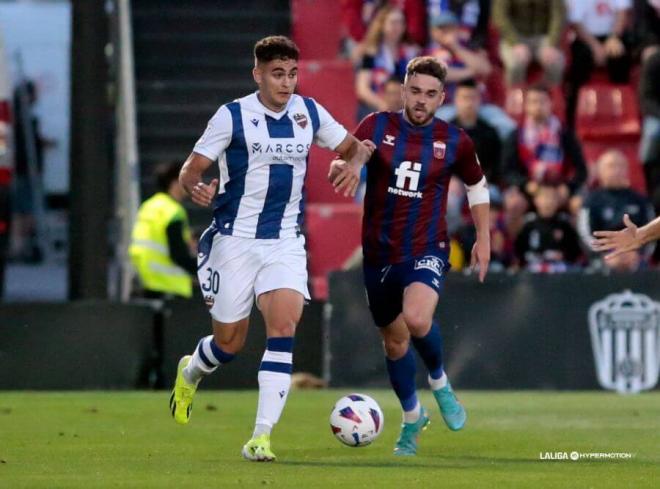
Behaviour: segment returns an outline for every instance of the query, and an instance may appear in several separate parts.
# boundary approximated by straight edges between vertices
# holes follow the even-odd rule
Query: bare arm
[[[472,69],[474,76],[483,77],[487,77],[492,72],[492,67],[484,51],[475,51],[464,47],[457,43],[453,48],[456,56],[459,59],[468,67]]]
[[[639,229],[632,221],[626,213],[624,219],[625,228],[619,231],[594,231],[595,238],[592,242],[592,246],[595,251],[610,251],[605,257],[606,262],[624,253],[639,249],[644,245],[660,238],[660,216]]]
[[[472,68],[468,66],[459,68],[455,67],[447,67],[446,82],[453,83],[461,81],[467,79],[474,78],[476,74]]]
[[[206,157],[197,153],[193,152],[187,159],[182,168],[179,175],[179,181],[183,188],[191,197],[193,202],[203,207],[208,207],[211,203],[216,194],[218,184],[218,180],[214,179],[210,184],[206,184],[202,181],[202,177],[205,171],[209,168],[213,161]]]
[[[600,48],[602,49],[601,43],[584,27],[582,23],[579,22],[571,24],[576,33],[577,37],[590,47],[594,52]]]
[[[623,36],[628,24],[629,9],[617,10],[616,15],[615,24],[613,28],[612,35],[619,37]]]
[[[470,209],[476,230],[476,240],[471,253],[471,266],[474,271],[478,264],[479,270],[479,281],[483,282],[487,273],[490,260],[490,207],[489,203],[475,204]]]
[[[605,50],[610,56],[617,57],[622,56],[625,52],[625,46],[621,39],[628,24],[628,10],[626,9],[616,11],[615,24],[611,33],[606,40],[604,46]]]
[[[363,142],[358,141],[353,135],[347,134],[343,141],[334,150],[340,154],[341,159],[335,160],[332,162],[328,178],[332,183],[336,192],[344,191],[344,196],[354,196],[360,181],[360,174],[362,166],[369,160],[376,146],[372,142],[367,140]]]

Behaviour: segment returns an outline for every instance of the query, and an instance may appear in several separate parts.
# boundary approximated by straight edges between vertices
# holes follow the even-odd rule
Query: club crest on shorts
[[[435,158],[438,159],[443,159],[445,156],[446,149],[446,145],[444,142],[440,141],[434,141],[433,144],[433,153]]]
[[[436,256],[428,255],[415,261],[414,270],[427,269],[432,271],[439,276],[442,276],[445,265],[443,261]]]
[[[601,386],[606,389],[615,390],[620,393],[635,393],[653,388],[657,384],[660,365],[660,304],[643,294],[634,294],[629,289],[621,293],[608,295],[605,299],[593,304],[589,310],[589,325],[598,380]]]
[[[293,117],[294,121],[303,129],[305,129],[308,123],[308,119],[307,119],[306,115],[305,115],[301,113],[297,113],[293,115]]]
[[[204,300],[207,307],[207,308],[211,309],[213,307],[215,300],[213,296],[211,295],[206,295],[205,297],[204,295]]]

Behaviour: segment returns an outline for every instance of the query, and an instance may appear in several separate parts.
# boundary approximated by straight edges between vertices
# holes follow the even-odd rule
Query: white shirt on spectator
[[[580,23],[590,33],[595,36],[606,36],[612,33],[615,24],[617,11],[629,9],[632,7],[632,0],[565,0],[566,5],[568,12],[568,18],[571,23]]]

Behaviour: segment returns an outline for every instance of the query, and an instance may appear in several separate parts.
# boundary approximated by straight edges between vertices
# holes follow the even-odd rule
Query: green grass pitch
[[[578,393],[556,392],[458,392],[468,411],[468,424],[462,432],[452,433],[444,425],[429,393],[422,393],[422,402],[430,409],[432,422],[420,439],[419,456],[403,459],[392,456],[392,446],[398,434],[400,416],[395,396],[387,390],[367,390],[384,408],[385,431],[372,446],[361,448],[344,447],[331,435],[327,417],[335,400],[351,391],[293,391],[281,421],[273,435],[273,448],[279,461],[269,464],[247,462],[240,457],[240,449],[251,433],[256,407],[256,391],[199,391],[190,425],[176,426],[168,411],[168,392],[0,393],[0,488],[82,488],[115,487],[156,488],[185,487],[197,488],[252,487],[437,488],[554,487],[563,488],[604,487],[629,488],[660,487],[660,391],[629,397],[603,392]],[[540,452],[631,452],[634,457],[623,460],[540,460]]]

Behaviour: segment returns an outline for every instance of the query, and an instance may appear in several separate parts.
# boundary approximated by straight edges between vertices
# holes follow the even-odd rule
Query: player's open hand
[[[337,158],[331,162],[329,171],[328,176],[328,181],[332,183],[337,177],[342,170],[346,163],[343,159]]]
[[[471,256],[471,262],[470,266],[472,271],[475,272],[478,266],[479,272],[479,281],[483,283],[487,274],[490,260],[490,243],[489,239],[477,239],[472,249]]]
[[[642,244],[637,227],[631,220],[628,214],[625,214],[623,220],[626,227],[619,231],[594,231],[595,238],[591,243],[592,247],[594,251],[611,251],[605,256],[605,260],[609,261],[624,253],[635,250],[640,248]]]
[[[192,200],[194,203],[203,207],[208,207],[211,203],[216,195],[217,191],[218,183],[218,179],[213,179],[210,184],[206,184],[202,182],[199,182],[192,187],[191,196]]]
[[[334,174],[334,178],[330,179],[336,193],[342,192],[345,197],[349,196],[354,197],[360,181],[360,174],[361,166],[352,164],[342,160],[335,160],[331,166],[331,174],[329,178]]]

